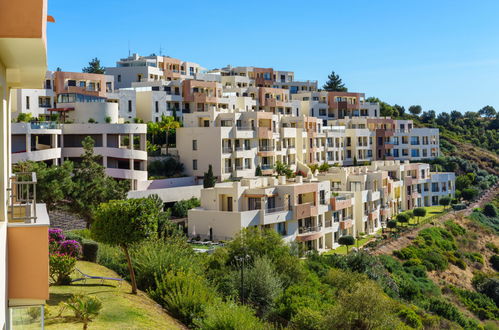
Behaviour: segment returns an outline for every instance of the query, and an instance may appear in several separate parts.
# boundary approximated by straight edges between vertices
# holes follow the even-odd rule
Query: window
[[[393,149],[393,156],[395,157],[399,157],[399,149]]]
[[[76,86],[76,80],[68,80],[68,86]]]
[[[193,150],[197,150],[197,140],[192,140],[192,148]]]
[[[39,97],[39,107],[42,107],[47,108],[51,106],[51,98],[49,97]]]
[[[130,100],[128,100],[128,112],[132,112],[132,101]]]
[[[249,198],[248,199],[248,210],[257,210],[261,209],[261,198],[257,198],[251,197]]]
[[[30,109],[30,97],[28,96],[26,96],[26,109],[30,110],[28,109]]]
[[[117,77],[117,81],[120,82],[121,82],[121,75],[118,75]]]
[[[244,168],[247,169],[251,169],[251,160],[250,158],[246,158],[245,160],[244,158]]]
[[[85,88],[86,86],[86,82],[84,81],[80,81],[79,84],[80,87]]]
[[[325,192],[324,190],[320,190],[320,204],[321,204],[325,205],[326,203],[325,196]]]
[[[158,113],[159,111],[159,102],[157,101],[155,101],[155,112]]]
[[[46,80],[45,88],[47,89],[51,89],[51,80]]]
[[[194,158],[192,162],[193,170],[197,170],[198,168],[197,160],[195,159]]]
[[[419,157],[419,149],[412,149],[411,152],[411,157]]]

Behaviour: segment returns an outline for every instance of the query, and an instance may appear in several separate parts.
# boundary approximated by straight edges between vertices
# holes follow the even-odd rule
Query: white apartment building
[[[245,178],[238,182],[219,183],[215,187],[201,190],[201,207],[189,211],[188,220],[189,236],[212,240],[230,240],[243,228],[251,227],[270,228],[281,234],[286,242],[297,241],[303,243],[306,249],[313,249],[321,252],[338,247],[338,239],[344,235],[372,234],[385,227],[388,220],[394,218],[398,213],[415,207],[437,205],[440,198],[444,196],[454,196],[454,173],[431,173],[428,164],[393,161],[374,161],[370,166],[344,167],[333,167],[324,173],[311,174],[310,170],[305,170],[306,177],[297,176],[293,179],[267,177]]]
[[[20,123],[12,123],[12,162],[17,163],[21,161],[44,161],[50,164],[60,164],[64,159],[79,162],[84,151],[82,143],[85,137],[90,136],[95,141],[94,152],[102,157],[102,164],[106,169],[108,175],[117,179],[126,179],[131,181],[131,188],[136,189],[139,181],[147,180],[147,163],[146,140],[147,128],[145,124],[123,124],[124,119],[119,116],[119,102],[115,94],[111,93],[113,86],[112,76],[82,73],[58,72],[50,72],[47,76],[53,79],[45,79],[45,88],[49,85],[54,86],[50,92],[54,94],[50,107],[43,109],[43,113],[36,113],[22,103],[26,98],[36,94],[36,88],[28,91],[18,90],[17,107],[18,113],[29,113],[45,118],[49,117],[53,114],[57,114],[59,121]]]

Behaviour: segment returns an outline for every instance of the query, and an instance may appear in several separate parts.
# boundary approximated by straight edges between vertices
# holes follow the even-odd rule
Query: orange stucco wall
[[[8,299],[26,299],[47,300],[49,297],[49,279],[48,242],[48,226],[28,226],[8,227],[7,235],[8,271]]]
[[[2,0],[0,3],[0,38],[40,38],[46,40],[47,0]]]

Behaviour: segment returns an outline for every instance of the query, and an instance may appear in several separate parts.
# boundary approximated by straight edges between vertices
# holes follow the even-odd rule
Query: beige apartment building
[[[322,252],[338,247],[338,241],[341,236],[352,235],[372,234],[387,226],[386,222],[401,212],[416,207],[437,205],[441,197],[453,196],[455,175],[451,173],[431,173],[428,164],[393,161],[374,161],[370,166],[342,167],[332,167],[327,172],[312,174],[310,170],[300,165],[306,176],[297,176],[292,179],[269,177],[258,177],[246,178],[236,182],[219,183],[214,188],[201,189],[201,207],[189,211],[188,220],[189,237],[213,240],[228,240],[234,237],[241,229],[249,227],[270,228],[281,234],[284,240],[288,242],[297,241],[309,250],[313,249]]]

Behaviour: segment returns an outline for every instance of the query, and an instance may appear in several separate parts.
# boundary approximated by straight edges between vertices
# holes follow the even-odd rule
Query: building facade
[[[242,229],[252,227],[275,229],[287,242],[296,241],[302,244],[305,249],[322,252],[338,247],[338,241],[341,236],[352,235],[374,234],[387,225],[387,221],[395,217],[398,213],[418,207],[438,205],[440,198],[454,196],[454,173],[431,173],[428,164],[393,161],[374,161],[370,166],[342,167],[332,167],[326,172],[312,175],[310,170],[306,171],[306,177],[298,176],[289,180],[284,177],[268,177],[246,178],[237,182],[219,183],[214,188],[201,189],[201,207],[189,211],[188,220],[189,236],[202,239],[216,240],[230,240]]]

